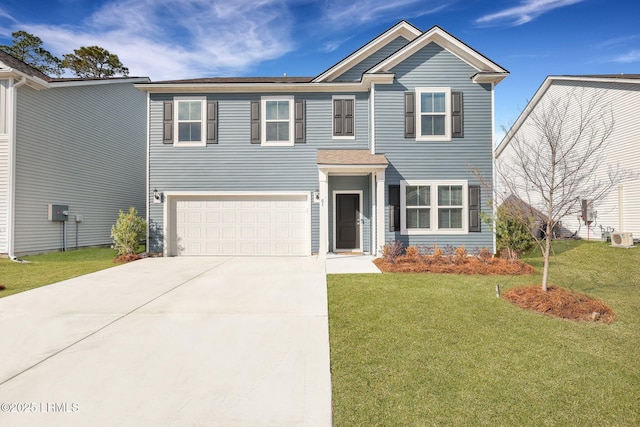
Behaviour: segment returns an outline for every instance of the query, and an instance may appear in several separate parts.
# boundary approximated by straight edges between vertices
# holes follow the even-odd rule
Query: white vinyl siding
[[[400,186],[401,219],[401,234],[417,234],[468,233],[468,201],[467,190],[468,186],[466,181],[455,181],[445,182],[417,180],[413,181],[401,181]]]

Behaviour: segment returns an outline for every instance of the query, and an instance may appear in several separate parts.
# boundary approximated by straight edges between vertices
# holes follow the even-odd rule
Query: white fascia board
[[[337,64],[314,79],[313,82],[320,82],[329,81],[347,71],[401,35],[410,42],[421,35],[421,31],[405,21],[402,21],[395,26],[385,32],[341,61]]]
[[[147,77],[136,77],[132,78],[125,78],[103,79],[72,80],[64,81],[54,81],[49,83],[49,87],[67,87],[88,86],[105,85],[109,84],[128,83],[138,84],[141,83],[149,83],[150,79]]]
[[[432,42],[436,43],[473,67],[480,72],[485,71],[508,74],[509,72],[465,44],[449,34],[439,27],[435,26],[410,43],[402,49],[392,55],[372,68],[367,72],[374,73],[382,71],[387,71],[412,55],[425,46]]]
[[[491,83],[496,85],[508,76],[508,73],[481,72],[480,72],[471,77],[474,83]]]
[[[136,88],[147,91],[151,93],[187,93],[191,92],[208,93],[257,93],[261,92],[278,93],[315,92],[331,92],[336,93],[347,92],[366,92],[369,90],[368,81],[364,82],[332,83],[299,83],[295,84],[281,83],[188,83],[173,84],[171,83],[163,84],[135,84]]]
[[[20,71],[13,68],[9,68],[0,70],[0,78],[14,78],[19,79],[26,78],[26,84],[34,89],[38,90],[45,89],[49,87],[49,83],[42,79],[30,75]]]

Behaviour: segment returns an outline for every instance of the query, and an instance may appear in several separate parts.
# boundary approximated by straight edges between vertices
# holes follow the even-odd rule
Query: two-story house
[[[119,211],[134,206],[145,215],[145,173],[146,143],[145,95],[134,87],[135,83],[149,82],[148,78],[125,77],[104,79],[66,78],[52,78],[0,50],[0,255],[16,259],[16,255],[84,246],[106,245],[112,242],[110,233]]]
[[[316,77],[210,78],[143,83],[136,86],[148,93],[148,195],[149,249],[168,255],[306,255],[340,251],[379,254],[384,244],[396,240],[409,244],[465,245],[468,249],[494,246],[491,228],[481,225],[480,210],[488,210],[489,191],[481,190],[477,172],[490,181],[493,173],[493,87],[508,75],[507,71],[437,26],[423,32],[403,20]]]

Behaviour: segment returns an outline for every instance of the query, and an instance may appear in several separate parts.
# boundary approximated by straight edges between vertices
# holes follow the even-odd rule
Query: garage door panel
[[[230,196],[201,197],[200,200],[183,200],[179,199],[175,201],[175,247],[177,255],[307,255],[309,250],[310,227],[309,222],[309,200],[304,196],[297,195],[285,196]]]

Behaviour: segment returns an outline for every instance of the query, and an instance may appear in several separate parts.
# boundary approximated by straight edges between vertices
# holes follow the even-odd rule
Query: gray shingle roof
[[[47,81],[51,81],[50,77],[20,60],[3,51],[0,50],[0,62],[4,64],[9,67],[19,71],[32,77],[35,77]]]

